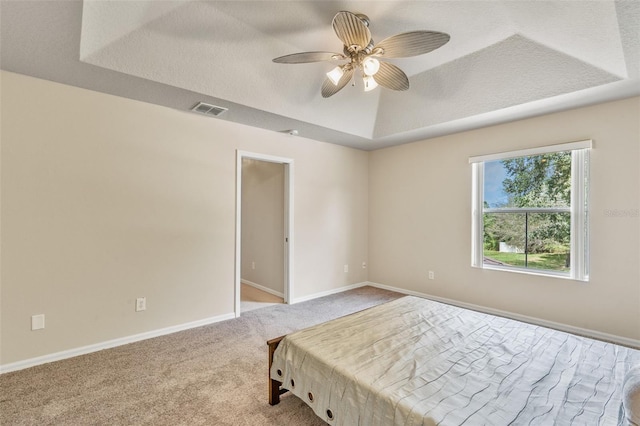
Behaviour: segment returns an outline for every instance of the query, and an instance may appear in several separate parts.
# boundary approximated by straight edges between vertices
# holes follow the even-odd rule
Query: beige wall
[[[629,99],[448,136],[373,152],[370,156],[369,186],[370,196],[369,235],[370,281],[437,296],[635,339],[640,339],[640,219],[635,213],[640,207],[640,98]],[[471,166],[467,163],[470,156],[574,141],[593,138],[594,144],[591,157],[591,279],[588,283],[505,272],[471,268]],[[632,212],[629,217],[616,217],[606,214],[607,210]],[[435,280],[428,280],[428,270],[435,271]]]
[[[242,279],[274,291],[282,296],[284,291],[284,165],[276,163],[244,158],[242,162],[242,216],[241,275]]]
[[[367,272],[353,266],[350,273],[343,273],[343,264],[357,265],[368,258],[368,153],[245,126],[10,73],[1,72],[1,212],[2,240],[0,365],[234,312],[235,194],[236,149],[294,159],[295,210],[294,297],[299,298],[365,281]],[[46,329],[30,332],[30,315],[45,313]],[[134,312],[135,297],[147,297],[147,311]]]
[[[294,159],[294,299],[298,299],[368,280],[379,283],[640,340],[640,218],[606,216],[606,210],[633,211],[640,208],[640,98],[631,99],[507,124],[368,153],[245,126],[13,74],[2,71],[0,91],[1,188],[0,365],[234,312],[235,155],[237,149]],[[470,268],[470,156],[584,139],[593,138],[591,203],[592,259],[589,283]],[[46,329],[30,332],[30,315],[45,313]],[[147,311],[134,312],[135,297],[147,296]],[[436,272],[436,280],[427,280],[428,269]],[[368,260],[370,270],[359,267]]]

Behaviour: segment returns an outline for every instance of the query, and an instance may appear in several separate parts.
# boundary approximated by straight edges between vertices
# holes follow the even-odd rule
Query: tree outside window
[[[576,236],[586,236],[586,183],[588,164],[587,149],[569,149],[538,153],[534,155],[514,155],[508,152],[501,159],[499,154],[485,161],[473,161],[478,187],[474,188],[474,198],[478,204],[476,208],[480,213],[474,220],[475,243],[474,266],[508,269],[530,270],[564,275],[586,280],[586,238],[576,238]],[[580,272],[572,267],[572,259],[579,259]]]

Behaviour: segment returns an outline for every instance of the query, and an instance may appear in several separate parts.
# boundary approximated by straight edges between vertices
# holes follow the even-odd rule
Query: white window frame
[[[588,183],[589,175],[589,153],[592,146],[592,140],[581,141],[522,150],[470,157],[469,162],[472,166],[472,256],[471,263],[473,267],[565,278],[582,281],[589,281]],[[485,265],[483,261],[483,242],[484,230],[483,219],[485,210],[484,205],[484,163],[490,161],[558,152],[571,151],[572,155],[571,172],[571,208],[547,209],[516,209],[520,212],[540,210],[546,212],[570,211],[571,215],[570,268],[569,273],[514,267],[503,267],[496,265]],[[506,212],[504,208],[499,211]]]

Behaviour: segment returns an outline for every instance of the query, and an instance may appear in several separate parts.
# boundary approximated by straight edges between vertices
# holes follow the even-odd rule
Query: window
[[[483,268],[524,272],[571,278],[588,282],[588,179],[590,140],[565,144],[506,153],[488,155],[469,158],[473,168],[472,245],[472,266]]]

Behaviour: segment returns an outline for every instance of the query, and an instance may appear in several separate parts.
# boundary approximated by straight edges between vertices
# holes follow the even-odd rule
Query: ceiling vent
[[[226,108],[209,104],[202,102],[197,103],[191,110],[198,113],[211,116],[219,116],[229,109]]]

